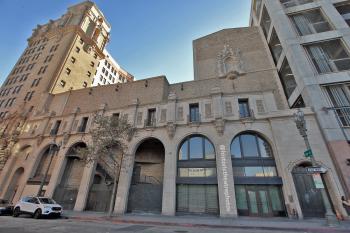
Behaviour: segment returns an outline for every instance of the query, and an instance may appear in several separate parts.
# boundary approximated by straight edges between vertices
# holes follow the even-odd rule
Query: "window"
[[[331,104],[338,118],[342,125],[343,126],[350,126],[350,101],[348,96],[349,92],[349,87],[348,87],[344,85],[332,85],[330,86],[325,87],[326,91]]]
[[[30,101],[34,94],[34,91],[30,91],[32,92],[27,92],[25,96],[24,101]]]
[[[326,41],[307,45],[305,46],[309,55],[311,58],[316,68],[319,73],[327,73],[340,71],[349,70],[350,68],[350,60],[348,52],[343,45],[340,39]]]
[[[88,117],[83,117],[81,121],[81,123],[78,129],[78,132],[85,132],[86,130],[87,125],[88,121]]]
[[[280,41],[275,30],[276,29],[273,29],[271,37],[269,44],[270,49],[272,53],[275,64],[277,64],[280,57],[283,49],[280,43]]]
[[[86,88],[87,86],[87,82],[84,81],[83,83],[83,87]]]
[[[80,52],[80,48],[78,47],[76,47],[75,50],[78,54]]]
[[[246,118],[251,117],[251,115],[249,105],[248,99],[240,99],[238,100],[239,106],[239,112],[240,118]]]
[[[91,72],[89,71],[87,71],[87,76],[90,77],[91,77]]]
[[[202,136],[190,136],[183,142],[181,146],[179,151],[178,158],[180,160],[184,160],[203,159],[215,159],[215,153],[213,144],[206,138]]]
[[[92,60],[90,63],[91,68],[92,66],[93,68],[95,64]]]
[[[350,26],[350,5],[348,2],[347,4],[341,5],[336,6],[336,8],[338,11],[342,16],[348,25]]]
[[[39,74],[37,75],[41,74],[45,73],[48,66],[47,65],[42,67],[41,67],[37,74]]]
[[[57,120],[55,123],[54,127],[51,129],[50,135],[53,135],[51,136],[56,135],[57,135],[57,134],[59,130],[59,128],[61,124],[61,120]]]
[[[231,156],[234,158],[268,158],[272,157],[272,151],[268,142],[255,133],[245,133],[238,136],[232,141],[230,151],[231,149]]]
[[[82,44],[84,43],[83,39],[81,38],[80,37],[79,43]]]
[[[306,106],[303,99],[301,95],[300,95],[291,107],[292,109],[299,108],[304,108]]]
[[[200,122],[199,105],[198,103],[193,103],[195,104],[190,104],[189,107],[190,114],[189,115],[189,122],[191,123]]]
[[[264,7],[263,11],[260,25],[261,25],[263,32],[266,38],[268,37],[268,35],[270,28],[271,24],[271,20],[266,8]]]
[[[312,34],[319,33],[331,30],[331,28],[328,22],[327,22],[319,9],[315,9],[317,10],[312,10],[303,12],[296,14],[291,15],[290,17],[294,25],[298,32],[301,36]]]
[[[66,73],[68,76],[71,72],[71,69],[67,68],[66,69]]]
[[[154,126],[152,127],[156,126],[156,109],[154,108],[152,109],[148,109],[148,116],[146,122],[146,126]]]
[[[287,99],[289,98],[295,89],[297,85],[294,76],[290,67],[287,59],[286,58],[283,62],[283,63],[279,72],[281,82],[285,92]]]
[[[71,57],[71,61],[73,64],[77,61],[76,60],[74,57]]]
[[[281,4],[286,8],[292,7],[305,4],[308,3],[310,3],[314,1],[312,0],[280,0]]]
[[[66,82],[64,80],[60,80],[60,84],[63,88],[66,84]]]

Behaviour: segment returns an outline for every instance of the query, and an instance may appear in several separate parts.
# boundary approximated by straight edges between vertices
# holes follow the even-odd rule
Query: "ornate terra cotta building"
[[[223,217],[235,217],[239,215],[262,216],[309,217],[310,213],[301,208],[302,197],[307,197],[314,207],[314,217],[324,217],[325,210],[319,188],[314,186],[312,174],[304,172],[311,162],[303,156],[305,149],[304,142],[295,125],[293,116],[294,110],[289,108],[274,62],[263,34],[258,27],[223,29],[193,41],[195,80],[181,83],[169,84],[165,76],[161,76],[132,82],[85,88],[74,88],[86,77],[85,73],[72,80],[66,74],[48,76],[52,87],[43,91],[33,108],[19,107],[15,112],[4,117],[1,124],[3,135],[8,135],[6,147],[2,150],[8,157],[0,175],[0,197],[16,201],[23,195],[36,195],[45,170],[49,169],[44,188],[45,195],[54,197],[65,209],[106,211],[111,193],[113,174],[107,161],[101,160],[87,167],[73,149],[91,144],[92,117],[97,113],[117,117],[124,116],[138,130],[128,143],[127,156],[123,163],[117,190],[114,212],[120,214],[131,212],[148,212],[170,215],[189,213],[194,214],[211,214]],[[303,108],[308,129],[308,135],[317,163],[326,169],[321,182],[326,188],[329,200],[334,210],[346,216],[339,197],[344,193],[324,139],[312,108]],[[68,11],[76,9],[75,15],[80,15],[75,22],[85,21],[92,11],[103,15],[92,2],[85,2],[72,7]],[[92,44],[89,59],[93,59],[96,50],[98,60],[104,55],[98,52],[98,45]],[[105,20],[98,18],[96,25],[108,25]],[[71,66],[51,69],[64,71]],[[60,80],[66,81],[65,87],[59,86]],[[17,99],[13,106],[21,106]],[[23,90],[31,90],[27,85]],[[89,67],[90,61],[85,63]]]

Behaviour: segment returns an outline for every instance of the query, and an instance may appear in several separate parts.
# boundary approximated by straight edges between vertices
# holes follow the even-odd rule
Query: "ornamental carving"
[[[217,56],[217,66],[218,76],[221,78],[234,79],[246,73],[243,66],[241,50],[237,48],[235,49],[226,44],[225,44],[223,49]]]
[[[175,134],[176,130],[176,125],[173,123],[168,123],[167,126],[167,131],[169,138],[173,138]]]

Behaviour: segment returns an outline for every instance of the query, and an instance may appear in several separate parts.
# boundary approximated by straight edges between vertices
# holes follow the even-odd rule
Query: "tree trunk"
[[[124,155],[125,154],[122,154],[120,162],[119,162],[117,171],[115,175],[114,180],[113,189],[110,202],[109,211],[109,217],[111,217],[113,213],[115,203],[117,187],[118,186],[119,178],[121,170],[121,165],[123,161]]]

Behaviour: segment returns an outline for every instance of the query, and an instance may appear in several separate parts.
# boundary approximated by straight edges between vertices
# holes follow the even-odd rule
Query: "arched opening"
[[[7,189],[7,191],[5,195],[5,199],[12,203],[16,201],[15,199],[14,199],[17,193],[18,193],[18,189],[20,184],[22,180],[22,176],[24,172],[24,168],[23,167],[19,167],[15,172],[9,185]]]
[[[292,171],[293,178],[295,185],[300,205],[304,218],[315,218],[313,217],[321,218],[325,217],[326,210],[322,196],[321,189],[326,188],[323,175],[321,175],[318,173],[309,173],[308,168],[313,166],[310,162],[306,162],[294,167]],[[330,204],[331,202],[328,193],[327,192],[327,197]]]
[[[215,150],[213,144],[205,137],[201,135],[192,135],[185,138],[180,145],[178,152],[178,160],[177,165],[178,169],[177,174],[177,183],[176,187],[177,193],[176,209],[177,213],[211,214],[217,215],[219,213],[217,180],[215,154]]]
[[[107,167],[102,163],[98,163],[100,164],[97,164],[95,174],[90,189],[86,206],[86,210],[93,211],[105,212],[108,211],[109,206],[111,198],[113,188],[113,184],[114,180],[112,177],[114,177],[115,173],[115,172]]]
[[[163,144],[157,139],[151,138],[142,142],[136,150],[132,179],[129,192],[128,209],[129,212],[151,212],[160,213],[162,209],[163,181],[165,150]]]
[[[232,161],[235,189],[236,202],[239,215],[248,216],[260,216],[264,217],[277,216],[287,216],[282,193],[282,178],[278,175],[275,161],[270,144],[262,137],[258,134],[254,132],[244,132],[235,137],[232,142],[230,148]]]
[[[44,177],[47,172],[47,175],[45,180],[45,184],[48,184],[50,180],[53,169],[55,166],[56,160],[57,158],[56,153],[58,149],[57,145],[53,144],[51,145],[50,145],[45,149],[40,157],[40,161],[37,167],[33,177],[29,180],[32,182],[40,182]]]
[[[79,189],[81,180],[83,173],[85,165],[84,161],[81,159],[77,153],[77,148],[85,148],[87,144],[81,142],[72,146],[68,151],[66,155],[66,165],[60,182],[58,186],[56,187],[54,195],[54,199],[63,206],[64,209],[72,210],[74,207]]]

